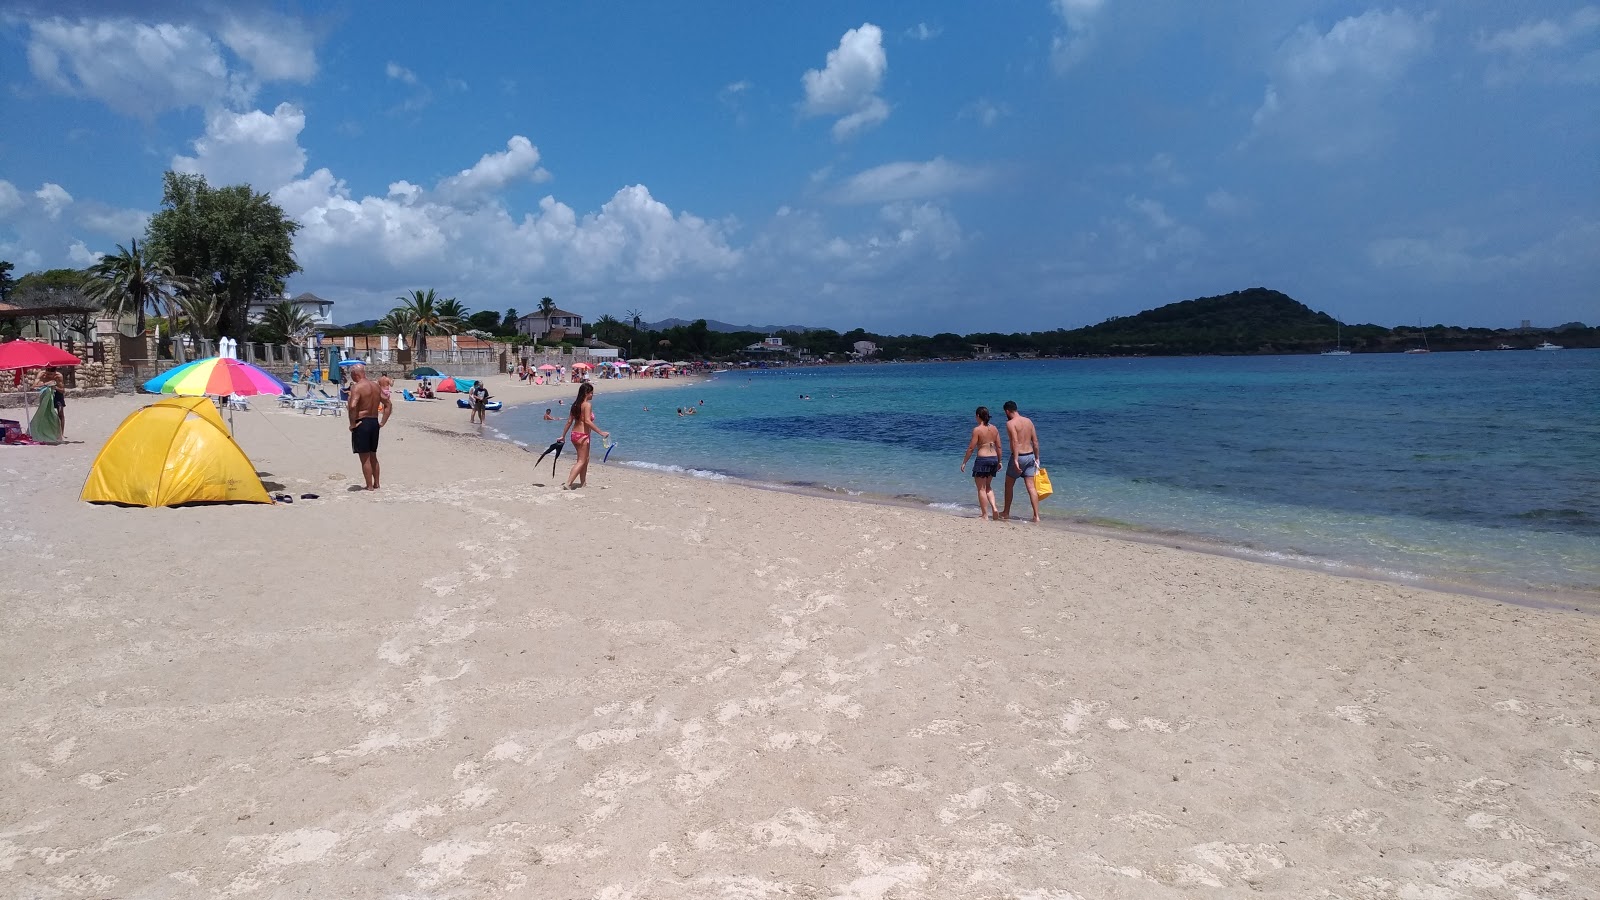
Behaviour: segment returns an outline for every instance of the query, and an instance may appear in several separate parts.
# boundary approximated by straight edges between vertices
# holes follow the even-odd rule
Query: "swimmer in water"
[[[551,409],[547,408],[547,410],[545,411],[543,419],[546,421],[555,421]]]

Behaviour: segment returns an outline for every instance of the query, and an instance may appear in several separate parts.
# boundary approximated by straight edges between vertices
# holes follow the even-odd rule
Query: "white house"
[[[267,308],[287,300],[311,319],[314,327],[323,328],[330,327],[334,324],[331,314],[331,309],[334,303],[309,292],[304,292],[290,299],[287,293],[280,297],[252,301],[247,312],[248,321],[253,324],[260,322]]]
[[[862,340],[854,342],[853,347],[853,351],[856,356],[863,358],[869,357],[877,353],[879,348],[874,342]]]
[[[582,316],[556,307],[548,316],[541,312],[535,312],[519,317],[516,324],[517,332],[538,339],[545,339],[553,331],[558,330],[562,332],[556,339],[572,336],[581,338],[583,323]]]

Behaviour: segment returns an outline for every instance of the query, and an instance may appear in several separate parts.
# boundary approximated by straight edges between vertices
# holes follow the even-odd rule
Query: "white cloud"
[[[59,219],[62,213],[73,201],[73,196],[58,184],[46,182],[34,195],[41,203],[44,214],[51,220]]]
[[[143,235],[150,216],[147,212],[129,209],[111,207],[95,201],[86,201],[78,205],[77,224],[81,227],[120,242]]]
[[[8,181],[0,180],[0,219],[23,207],[25,202],[21,194],[13,184]]]
[[[912,39],[922,41],[930,40],[939,36],[943,31],[943,27],[931,26],[923,21],[905,31],[906,36]]]
[[[1064,71],[1084,61],[1092,49],[1097,36],[1097,24],[1105,6],[1105,0],[1052,0],[1052,8],[1061,22],[1063,30],[1057,33],[1052,42],[1052,62],[1058,71]]]
[[[1560,84],[1600,84],[1600,51],[1586,40],[1600,30],[1600,7],[1585,5],[1563,20],[1543,19],[1480,37],[1478,48],[1494,57],[1486,73],[1486,80],[1491,84],[1532,81]]]
[[[1600,30],[1600,7],[1584,6],[1575,11],[1564,21],[1545,19],[1527,23],[1480,38],[1479,46],[1483,51],[1523,55],[1536,52],[1561,49]]]
[[[981,98],[963,107],[958,118],[975,120],[985,127],[992,127],[1001,119],[1011,114],[1009,107],[1004,104],[998,104],[986,98]]]
[[[476,164],[441,182],[437,190],[440,195],[453,201],[460,202],[483,198],[502,191],[511,184],[520,180],[535,182],[548,180],[549,173],[538,166],[540,153],[527,137],[517,135],[508,140],[506,151],[484,154]]]
[[[886,54],[882,45],[882,30],[877,26],[867,22],[858,28],[845,31],[838,48],[829,52],[824,69],[807,71],[802,78],[805,96],[801,109],[805,116],[840,116],[833,129],[834,139],[842,141],[884,121],[889,116],[889,105],[877,94],[887,67]]]
[[[1384,98],[1404,85],[1403,75],[1430,50],[1432,39],[1431,19],[1400,11],[1373,10],[1341,20],[1324,33],[1312,24],[1304,25],[1280,45],[1272,63],[1272,79],[1253,118],[1253,137],[1278,138],[1315,159],[1331,161],[1369,151],[1383,140],[1389,128],[1382,109]]]
[[[418,85],[418,79],[413,71],[393,61],[389,61],[385,68],[386,74],[389,79],[400,81],[408,85]]]
[[[304,170],[308,156],[298,143],[298,137],[305,125],[305,115],[298,107],[285,103],[277,106],[271,114],[258,110],[241,113],[218,111],[209,116],[205,134],[193,141],[195,156],[175,156],[172,161],[173,171],[201,174],[213,185],[248,183],[258,191],[269,192],[291,181]]]
[[[1433,235],[1393,237],[1376,240],[1368,245],[1367,255],[1374,268],[1405,273],[1436,283],[1463,283],[1480,282],[1532,272],[1546,273],[1583,267],[1595,268],[1594,248],[1600,245],[1600,221],[1579,219],[1567,223],[1554,232],[1518,247],[1490,246],[1496,242],[1490,234],[1453,226]]]
[[[219,33],[222,42],[250,67],[255,76],[263,81],[310,82],[318,71],[311,33],[296,19],[275,16],[247,19],[235,16],[224,21]]]
[[[1219,215],[1226,216],[1242,215],[1250,210],[1252,204],[1246,199],[1238,196],[1224,189],[1219,188],[1208,194],[1205,201],[1208,209]]]
[[[146,24],[120,19],[67,21],[52,19],[32,23],[28,54],[31,71],[44,85],[63,93],[94,98],[125,114],[148,117],[169,109],[212,104],[227,96],[232,88],[228,68],[215,42],[203,31],[190,25]]]
[[[83,268],[97,263],[105,255],[101,252],[91,251],[83,241],[79,240],[73,242],[69,247],[66,255],[68,260],[77,268]]]
[[[892,228],[886,236],[869,238],[868,245],[870,252],[878,253],[891,249],[901,253],[909,249],[930,251],[937,259],[947,259],[961,247],[964,239],[960,226],[947,211],[931,203],[896,203],[884,206],[879,215]]]
[[[853,175],[830,193],[831,199],[846,204],[874,204],[925,198],[978,189],[986,186],[992,181],[992,173],[985,168],[963,166],[940,157],[924,162],[906,161],[884,164]]]

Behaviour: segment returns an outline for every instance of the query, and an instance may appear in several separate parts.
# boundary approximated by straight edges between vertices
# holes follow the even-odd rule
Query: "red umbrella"
[[[15,340],[0,345],[0,370],[34,368],[49,366],[74,366],[82,363],[79,358],[52,345],[25,340]]]

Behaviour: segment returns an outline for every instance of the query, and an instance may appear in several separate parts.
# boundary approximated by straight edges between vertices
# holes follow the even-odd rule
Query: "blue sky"
[[[304,226],[295,248],[305,270],[289,286],[333,299],[341,321],[380,316],[403,290],[432,287],[477,309],[532,308],[544,294],[590,317],[639,307],[650,320],[673,316],[931,333],[1075,327],[1177,300],[1266,284],[1351,322],[1508,325],[1600,319],[1600,4],[1474,0],[1377,5],[1306,0],[1008,0],[992,3],[707,3],[449,4],[215,4],[0,0],[0,81],[7,125],[0,133],[0,255],[22,270],[87,263],[137,234],[159,203],[161,173],[171,167],[267,191]]]

